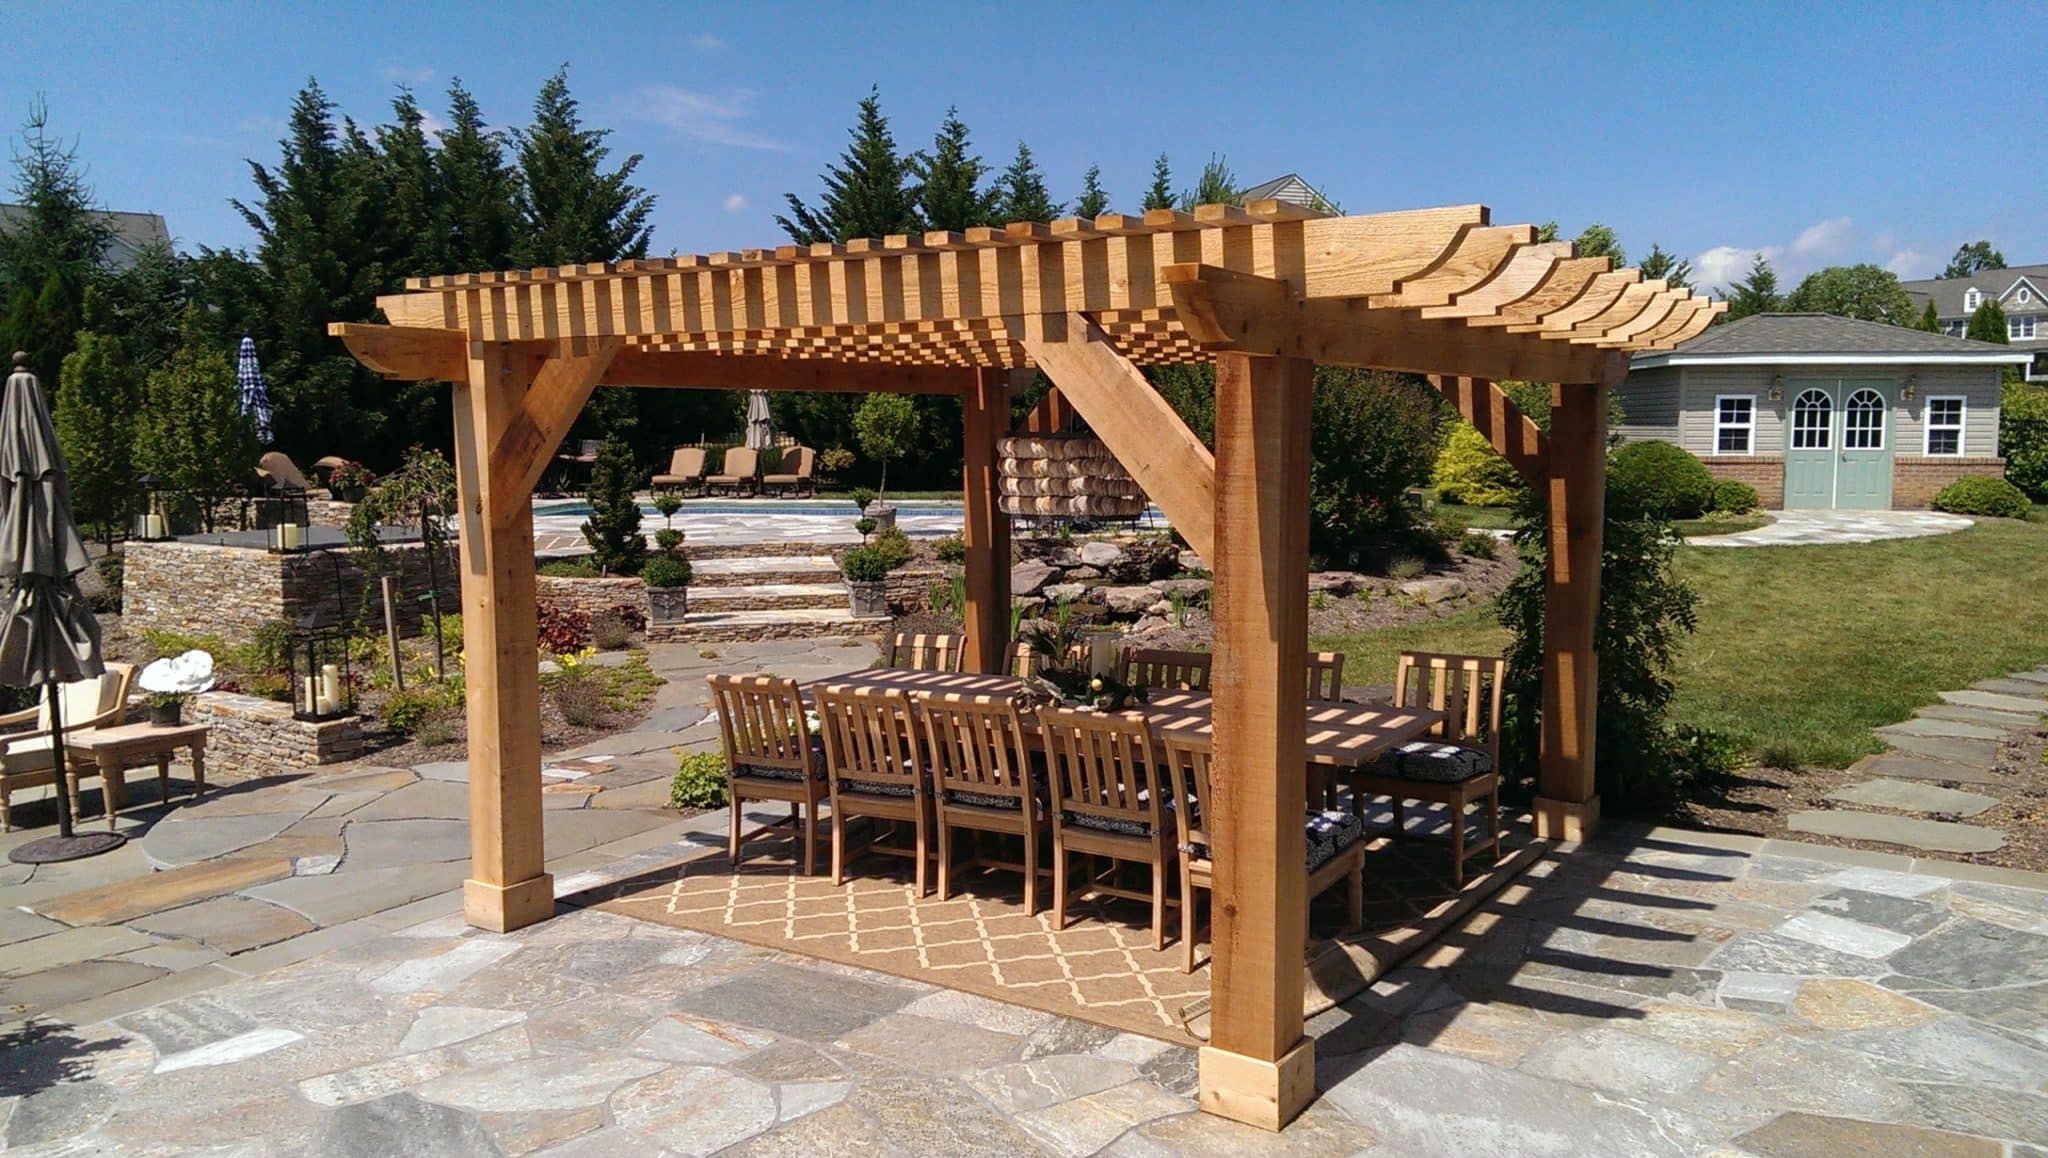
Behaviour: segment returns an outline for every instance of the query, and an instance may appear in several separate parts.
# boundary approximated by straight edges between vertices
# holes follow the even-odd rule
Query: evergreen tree
[[[1100,166],[1092,163],[1084,175],[1082,193],[1075,203],[1073,213],[1076,218],[1092,219],[1109,211],[1109,196],[1100,184]]]
[[[1966,277],[1981,271],[2006,269],[2006,261],[2002,253],[1992,248],[1987,239],[1961,245],[1949,264],[1941,275],[1943,279]]]
[[[1690,275],[1693,270],[1689,261],[1680,259],[1662,250],[1660,245],[1653,242],[1652,250],[1640,261],[1639,268],[1646,280],[1664,280],[1670,288],[1691,289]]]
[[[450,107],[449,128],[440,132],[440,149],[435,153],[436,183],[445,202],[447,272],[473,272],[506,269],[512,265],[519,230],[518,175],[506,162],[502,135],[487,129],[477,102],[457,78],[447,91]]]
[[[1168,156],[1162,152],[1155,160],[1153,167],[1152,180],[1142,201],[1141,210],[1146,211],[1173,208],[1175,201],[1172,191],[1172,177]]]
[[[74,307],[70,289],[61,273],[53,270],[47,275],[39,290],[25,283],[16,290],[7,319],[5,334],[9,347],[29,354],[29,365],[45,388],[53,393],[61,387],[61,363],[72,347],[79,324],[79,311]]]
[[[920,181],[917,202],[924,229],[954,232],[993,223],[997,192],[981,184],[988,168],[979,156],[972,154],[968,127],[959,119],[956,108],[949,108],[935,137],[931,153],[915,153],[906,163],[906,169]]]
[[[1934,301],[1930,297],[1919,321],[1917,328],[1926,332],[1942,332],[1942,327]]]
[[[860,103],[857,124],[849,131],[853,141],[838,164],[829,165],[822,177],[824,192],[816,209],[807,205],[793,193],[784,194],[791,213],[775,219],[796,243],[842,242],[854,238],[876,238],[915,232],[921,228],[917,208],[921,191],[906,180],[911,174],[908,160],[899,156],[875,87]]]
[[[10,306],[4,338],[5,349],[26,351],[45,388],[54,393],[61,386],[62,363],[81,325],[85,292],[97,273],[112,235],[104,215],[93,206],[94,197],[76,155],[76,148],[50,137],[46,107],[40,98],[33,102],[13,156],[15,173],[11,191],[19,209],[0,238],[0,299]]]
[[[1620,246],[1614,230],[1603,224],[1595,223],[1588,226],[1576,239],[1577,255],[1581,257],[1607,256],[1612,260],[1614,268],[1618,269],[1627,265],[1626,251]]]
[[[226,494],[238,487],[255,463],[257,448],[248,420],[241,410],[234,365],[225,348],[203,338],[193,309],[187,315],[186,339],[147,380],[147,405],[140,409],[134,448],[134,468],[152,474],[162,487],[206,494]]]
[[[644,258],[652,235],[647,221],[656,198],[630,181],[643,156],[633,153],[614,171],[603,169],[611,150],[603,143],[610,131],[584,128],[578,103],[569,92],[566,64],[544,84],[534,104],[534,124],[516,134],[522,180],[518,202],[523,234],[515,248],[516,264],[535,267]]]
[[[1783,308],[1775,272],[1768,260],[1759,252],[1754,256],[1751,268],[1746,278],[1731,285],[1728,296],[1729,308],[1723,316],[1728,321],[1756,314],[1778,312]]]
[[[590,515],[581,528],[593,551],[593,561],[609,575],[636,575],[646,555],[646,544],[640,532],[641,514],[635,490],[642,477],[627,441],[615,434],[603,439],[593,466],[589,495]]]
[[[1895,274],[1876,265],[1865,263],[1859,265],[1830,267],[1808,275],[1788,298],[1788,309],[1797,312],[1815,312],[1911,327],[1919,317]]]
[[[1043,176],[1027,144],[1019,141],[1014,159],[996,183],[997,199],[996,220],[1002,223],[1019,222],[1048,222],[1061,215],[1061,205],[1050,200]]]
[[[121,339],[113,333],[95,331],[108,323],[100,295],[88,289],[85,311],[88,327],[77,334],[74,351],[64,360],[62,388],[54,395],[53,422],[69,468],[68,480],[75,513],[84,526],[97,527],[108,541],[122,520],[135,479],[131,452],[136,416],[141,410],[139,391]]]
[[[2001,344],[2009,344],[2009,335],[2006,314],[1998,301],[1987,297],[1970,316],[1965,336],[1971,340]]]
[[[123,335],[125,356],[139,378],[158,365],[179,344],[181,315],[194,295],[193,274],[194,264],[176,253],[168,243],[144,247],[129,266],[119,271],[103,272],[100,285],[105,317],[104,325],[87,320],[88,328]],[[209,305],[219,307],[224,303],[208,300]]]
[[[1194,188],[1183,194],[1178,206],[1185,212],[1203,204],[1241,205],[1243,191],[1224,157],[1212,154]]]
[[[375,128],[381,187],[390,209],[388,223],[396,248],[402,248],[411,268],[393,271],[399,274],[449,272],[452,268],[448,248],[450,203],[441,186],[435,149],[425,130],[425,115],[410,91],[403,88],[392,102],[394,123]]]

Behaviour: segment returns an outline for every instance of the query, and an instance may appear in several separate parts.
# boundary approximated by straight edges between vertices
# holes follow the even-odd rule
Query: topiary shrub
[[[2006,518],[2024,518],[2031,512],[2032,504],[2020,489],[2004,479],[1987,476],[1972,476],[1959,479],[1945,487],[1934,497],[1932,505],[1935,510],[1978,516]]]
[[[1746,514],[1754,511],[1760,506],[1760,497],[1755,488],[1738,480],[1724,479],[1716,482],[1713,491],[1711,510],[1726,514]]]
[[[1526,488],[1520,475],[1508,461],[1496,452],[1485,436],[1468,423],[1461,421],[1454,424],[1444,448],[1437,457],[1434,469],[1434,482],[1440,501],[1475,506],[1509,506],[1514,504]]]
[[[936,558],[942,563],[957,564],[964,563],[966,556],[966,546],[962,537],[957,535],[948,535],[935,540],[933,545]]]
[[[1711,508],[1715,497],[1716,480],[1701,461],[1674,443],[1652,440],[1626,443],[1609,456],[1608,473],[1620,488],[1627,490],[1650,513],[1668,519],[1695,519]]]
[[[2048,388],[2016,381],[2007,384],[2003,391],[1998,451],[2007,461],[2005,478],[2036,500],[2048,501]]]
[[[869,547],[886,561],[888,568],[893,570],[910,562],[914,553],[906,534],[900,528],[890,527],[874,534]]]
[[[879,553],[875,546],[866,546],[850,550],[841,557],[841,570],[846,580],[851,583],[868,583],[885,581],[891,566],[887,557]]]
[[[678,768],[671,785],[670,807],[677,809],[710,809],[724,806],[729,801],[725,758],[718,752],[699,752],[681,755]]]
[[[641,577],[649,588],[676,588],[689,586],[693,578],[693,569],[689,560],[679,553],[654,555],[642,566]]]

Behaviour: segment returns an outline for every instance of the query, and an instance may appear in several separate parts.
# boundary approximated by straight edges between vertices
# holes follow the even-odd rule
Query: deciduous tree
[[[2006,269],[2006,261],[2002,252],[1992,248],[1988,240],[1980,240],[1961,245],[1941,276],[1943,279],[1965,277],[1981,271]]]
[[[69,468],[68,479],[75,513],[83,525],[96,528],[109,539],[122,520],[134,483],[132,448],[136,416],[141,410],[141,391],[118,334],[87,328],[76,334],[75,349],[65,358],[61,388],[55,392],[53,422]],[[105,325],[107,320],[99,293],[88,289],[85,312],[89,326]]]
[[[134,467],[155,476],[160,486],[203,494],[224,494],[233,491],[254,468],[257,447],[251,426],[240,408],[234,363],[225,347],[208,340],[194,315],[197,308],[187,313],[186,340],[147,380],[147,405],[141,408],[134,451]]]
[[[1792,293],[1786,304],[1794,312],[1815,312],[1911,327],[1919,316],[1896,275],[1874,264],[1864,263],[1858,265],[1829,267],[1808,275]]]

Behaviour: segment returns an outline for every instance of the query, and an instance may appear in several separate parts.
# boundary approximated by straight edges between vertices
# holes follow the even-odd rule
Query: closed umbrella
[[[72,514],[66,465],[39,382],[27,367],[27,354],[18,352],[0,398],[0,588],[10,593],[0,631],[0,684],[25,687],[43,685],[49,706],[51,752],[59,783],[55,792],[60,835],[18,846],[9,857],[24,864],[68,860],[116,848],[126,839],[117,833],[72,834],[73,819],[63,784],[65,769],[61,683],[99,677],[104,671],[98,624],[75,579],[90,562]]]
[[[273,411],[265,380],[261,372],[255,344],[251,337],[245,336],[240,341],[237,360],[237,376],[241,411],[249,417],[260,444],[269,446],[273,441]]]
[[[774,438],[773,424],[767,391],[754,390],[749,393],[746,421],[745,446],[762,451],[773,446]]]

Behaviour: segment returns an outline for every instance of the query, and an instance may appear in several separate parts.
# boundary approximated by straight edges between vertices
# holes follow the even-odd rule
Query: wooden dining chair
[[[1208,744],[1167,732],[1163,745],[1172,788],[1177,829],[1180,872],[1181,935],[1184,973],[1194,971],[1198,928],[1196,892],[1213,890],[1215,855],[1209,825],[1211,753]],[[1311,900],[1341,881],[1347,883],[1348,921],[1346,931],[1356,930],[1363,920],[1363,869],[1366,846],[1361,818],[1341,810],[1308,810],[1304,818],[1308,883],[1306,898]]]
[[[1157,649],[1130,647],[1125,650],[1119,667],[1126,684],[1157,690],[1201,692],[1209,689],[1212,654],[1208,652]]]
[[[1092,895],[1106,895],[1151,902],[1155,949],[1165,948],[1168,874],[1175,854],[1173,821],[1164,815],[1164,793],[1155,789],[1151,731],[1143,716],[1043,708],[1036,713],[1048,765],[1052,801],[1054,844],[1053,885],[1055,927],[1065,928],[1068,902]],[[1076,853],[1107,858],[1110,862],[1104,874],[1089,872],[1078,889],[1068,886],[1069,860]],[[1146,865],[1152,879],[1149,893],[1121,887],[1114,882],[1118,862]]]
[[[1021,863],[976,857],[959,868],[988,867],[1023,872],[1026,916],[1036,913],[1039,869],[1038,845],[1046,827],[1045,809],[1031,780],[1031,750],[1015,700],[1009,697],[942,693],[914,695],[913,704],[920,724],[924,755],[931,770],[938,857],[937,888],[939,900],[949,899],[952,869],[951,833],[955,829],[1022,837],[1023,850]]]
[[[1502,657],[1403,652],[1397,662],[1393,706],[1433,709],[1446,717],[1424,738],[1382,752],[1351,777],[1354,813],[1362,813],[1364,794],[1390,798],[1393,815],[1392,836],[1409,837],[1403,808],[1406,800],[1443,804],[1451,810],[1450,843],[1454,860],[1453,883],[1463,887],[1467,857],[1466,811],[1473,802],[1484,800],[1489,834],[1478,850],[1491,849],[1496,865],[1502,856],[1498,774],[1505,662]]]
[[[961,672],[964,658],[965,636],[959,634],[897,632],[891,638],[884,666],[918,671]]]
[[[1342,700],[1342,677],[1346,658],[1343,652],[1311,652],[1307,662],[1307,698],[1312,702],[1338,702]]]
[[[805,875],[814,874],[819,813],[828,792],[822,760],[810,736],[797,682],[769,676],[714,674],[708,677],[726,758],[730,813],[729,862],[738,867],[744,841],[776,830],[780,826],[763,826],[750,833],[743,832],[743,803],[748,800],[788,802],[793,823],[801,812]]]
[[[842,885],[846,860],[872,851],[913,858],[916,896],[926,896],[933,823],[926,768],[913,729],[913,711],[909,694],[903,690],[825,685],[816,689],[816,706],[823,725],[825,758],[833,817],[832,868],[834,885]],[[856,816],[912,826],[914,844],[908,849],[883,843],[881,834],[849,852],[847,828]]]

